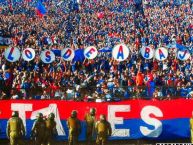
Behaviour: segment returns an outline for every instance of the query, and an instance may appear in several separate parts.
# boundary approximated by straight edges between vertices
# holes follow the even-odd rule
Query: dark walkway
[[[110,141],[108,145],[156,145],[157,142],[156,141],[146,140],[124,140],[122,141]],[[183,140],[168,141],[158,142],[159,143],[190,143],[189,140],[185,139]],[[1,140],[0,143],[0,145],[9,145],[7,140]],[[67,142],[57,142],[53,145],[68,145]],[[25,144],[28,145],[34,145],[29,141],[25,141]],[[86,143],[84,142],[82,142],[78,145],[86,145]],[[91,145],[95,145],[94,143]]]

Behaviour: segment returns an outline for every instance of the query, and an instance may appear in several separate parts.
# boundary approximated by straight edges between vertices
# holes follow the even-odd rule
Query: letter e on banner
[[[88,47],[84,50],[84,54],[85,58],[89,59],[93,59],[97,56],[98,52],[96,48],[97,47],[91,46]]]
[[[65,61],[69,61],[73,60],[73,59],[75,55],[74,50],[70,48],[66,48],[61,51],[61,56]]]
[[[130,105],[109,105],[108,108],[108,121],[110,122],[112,129],[112,136],[125,137],[129,137],[130,135],[130,130],[128,129],[115,129],[115,125],[119,124],[123,124],[124,118],[122,117],[117,117],[115,116],[116,112],[130,112]]]
[[[157,49],[156,48],[155,54],[155,58],[160,61],[162,61],[166,59],[167,59],[168,55],[168,50],[166,49],[167,48],[161,47]]]
[[[45,51],[42,51],[40,56],[42,61],[45,63],[52,63],[55,59],[55,55],[52,51],[48,50],[43,50]]]
[[[129,55],[129,48],[124,44],[119,44],[115,46],[112,51],[112,55],[115,60],[119,61],[123,61],[127,59]]]
[[[163,117],[163,113],[162,112],[158,107],[152,106],[146,106],[142,109],[141,113],[141,117],[143,121],[149,125],[154,126],[154,129],[149,129],[149,128],[144,126],[140,126],[140,130],[143,135],[149,137],[159,137],[159,136],[162,132],[162,122],[160,120],[153,118],[150,117],[150,114],[152,114],[156,116],[157,117]]]
[[[34,49],[30,48],[27,48],[23,50],[22,54],[22,58],[26,61],[30,61],[34,59],[35,57],[35,53]]]
[[[20,52],[18,48],[14,47],[10,47],[6,49],[4,55],[7,61],[12,62],[18,61],[20,57]]]

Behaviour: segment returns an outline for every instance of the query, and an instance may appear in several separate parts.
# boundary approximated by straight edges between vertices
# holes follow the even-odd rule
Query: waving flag
[[[41,17],[43,17],[43,14],[44,16],[47,12],[47,11],[45,7],[42,3],[42,2],[39,1],[37,4],[36,11],[37,9],[37,15]]]

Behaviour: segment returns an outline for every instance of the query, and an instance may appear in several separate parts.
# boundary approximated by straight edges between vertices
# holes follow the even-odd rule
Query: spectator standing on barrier
[[[24,144],[22,140],[25,135],[25,130],[22,119],[19,117],[19,113],[16,111],[15,110],[12,114],[12,116],[9,120],[7,124],[7,129],[6,131],[8,139],[10,139],[10,145],[24,145]]]
[[[46,123],[45,138],[45,145],[54,145],[53,140],[54,136],[58,135],[57,134],[56,125],[55,119],[54,121],[55,117],[54,113],[50,113],[47,120],[45,121]]]
[[[192,116],[190,119],[190,131],[191,135],[190,140],[191,138],[191,143],[193,143],[193,113]]]
[[[87,145],[92,145],[92,141],[95,131],[95,127],[96,117],[95,116],[96,112],[95,108],[91,108],[89,113],[86,113],[85,118],[84,118],[86,122],[86,128],[87,126],[86,131],[86,137]]]
[[[106,145],[108,138],[109,137],[110,137],[112,133],[112,129],[110,123],[106,120],[106,116],[104,115],[100,115],[100,120],[97,122],[95,127],[97,135],[96,144],[99,145]]]
[[[38,113],[37,118],[34,123],[32,128],[31,135],[32,139],[35,144],[36,145],[44,145],[45,134],[46,130],[46,124],[44,118],[43,120],[43,115],[42,113]]]
[[[78,138],[81,132],[81,126],[80,121],[77,117],[77,112],[78,111],[74,110],[71,112],[71,116],[68,118],[67,122],[67,126],[69,130],[69,134],[68,139],[69,145],[78,145]]]

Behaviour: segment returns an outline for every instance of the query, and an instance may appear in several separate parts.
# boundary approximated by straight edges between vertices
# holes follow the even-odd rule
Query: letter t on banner
[[[12,103],[11,106],[11,110],[14,111],[18,111],[19,112],[19,116],[20,116],[23,122],[25,129],[26,131],[26,112],[28,111],[32,111],[32,104],[28,104],[16,103]]]
[[[123,122],[124,118],[122,117],[116,117],[115,114],[117,112],[130,112],[130,105],[109,105],[108,108],[108,121],[110,122],[112,129],[112,136],[125,137],[129,137],[130,135],[130,130],[128,129],[115,129],[115,125],[118,124],[123,124]]]
[[[61,122],[59,113],[58,109],[57,104],[50,104],[48,107],[37,110],[32,112],[31,117],[32,120],[36,118],[36,116],[40,111],[44,116],[48,116],[50,113],[54,113],[55,115],[55,120],[57,125],[56,126],[57,131],[59,136],[65,136],[66,134],[64,130]]]

